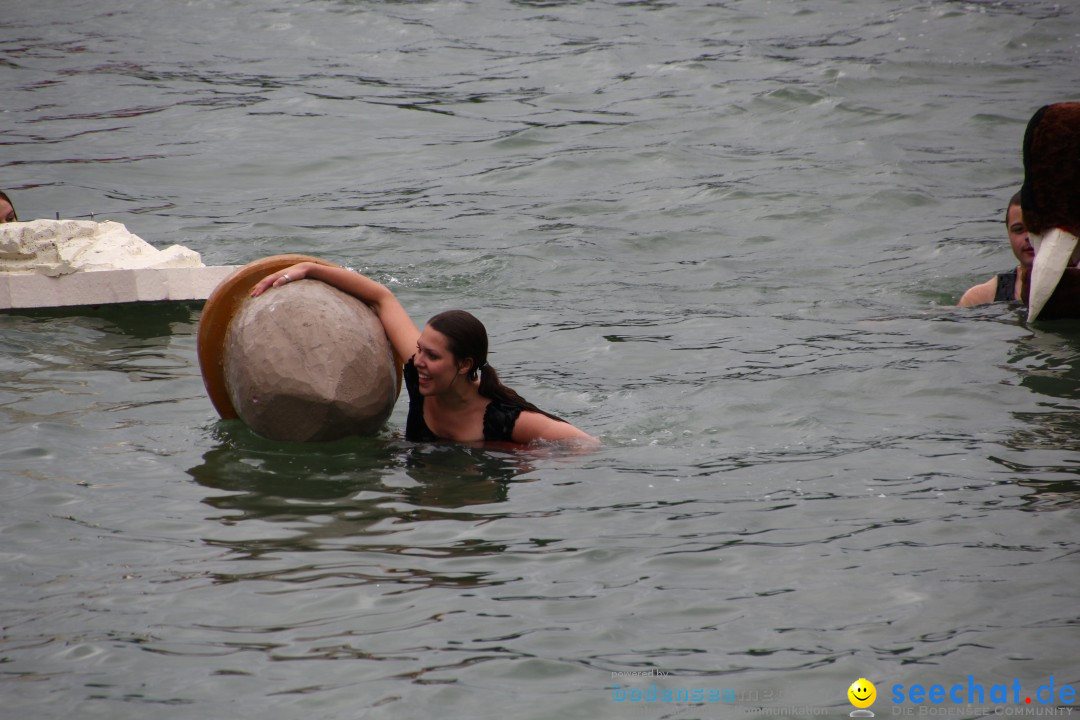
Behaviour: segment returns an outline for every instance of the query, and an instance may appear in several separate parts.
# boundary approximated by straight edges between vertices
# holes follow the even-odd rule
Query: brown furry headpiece
[[[1042,236],[1056,226],[1076,235],[1080,235],[1080,102],[1068,102],[1044,106],[1035,113],[1027,127],[1023,144],[1023,160],[1025,177],[1021,192],[1021,202],[1025,225],[1030,232]]]

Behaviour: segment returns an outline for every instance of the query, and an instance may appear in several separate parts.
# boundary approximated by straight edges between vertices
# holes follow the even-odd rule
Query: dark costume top
[[[441,439],[428,428],[423,416],[423,397],[420,393],[418,373],[412,357],[403,366],[403,378],[409,397],[409,409],[406,424],[405,438],[410,441],[435,441]],[[483,435],[485,441],[498,441],[513,442],[512,435],[516,421],[522,410],[520,406],[492,399],[486,407],[483,420]]]
[[[1013,268],[1012,270],[1002,273],[997,274],[997,286],[994,301],[1015,301],[1015,285],[1017,278],[1017,269]]]

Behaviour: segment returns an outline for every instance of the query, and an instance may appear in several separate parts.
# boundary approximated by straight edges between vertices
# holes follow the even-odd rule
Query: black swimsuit
[[[403,367],[403,377],[410,401],[405,436],[407,440],[420,442],[441,440],[428,427],[423,416],[423,396],[420,394],[418,372],[411,357]],[[498,441],[513,442],[512,435],[516,421],[522,410],[519,406],[492,399],[486,407],[483,420],[483,435],[485,441]]]
[[[1017,278],[1017,268],[1011,270],[997,275],[997,287],[994,301],[1015,301],[1015,285]]]

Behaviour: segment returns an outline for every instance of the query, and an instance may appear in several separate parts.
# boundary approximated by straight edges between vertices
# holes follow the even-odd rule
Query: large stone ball
[[[300,280],[274,288],[257,297],[245,300],[230,321],[224,342],[222,362],[227,393],[238,416],[257,433],[271,439],[291,441],[325,441],[356,434],[369,435],[379,432],[391,413],[397,396],[397,374],[393,352],[377,315],[362,301],[318,280]]]

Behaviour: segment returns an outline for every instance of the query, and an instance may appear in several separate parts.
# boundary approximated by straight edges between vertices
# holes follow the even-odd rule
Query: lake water
[[[1080,323],[1027,324],[1015,307],[952,308],[965,288],[1013,265],[1002,220],[1006,201],[1022,181],[1020,146],[1026,122],[1041,104],[1080,99],[1080,6],[1071,0],[734,0],[697,2],[251,0],[7,2],[0,19],[0,180],[22,217],[115,219],[160,248],[180,242],[216,266],[298,251],[348,265],[391,285],[418,322],[451,306],[473,310],[489,326],[495,368],[523,395],[602,438],[598,452],[485,450],[404,442],[404,400],[380,436],[311,446],[269,442],[214,415],[195,359],[199,305],[0,314],[0,718],[715,718],[849,715],[848,686],[861,677],[877,684],[876,716],[966,709],[907,697],[912,685],[1022,685],[1021,697],[980,704],[989,711],[1048,710],[1067,703],[1062,686],[1080,687],[1078,573],[1080,505]],[[684,699],[632,702],[652,687],[688,691]],[[721,701],[691,700],[691,689],[717,689]],[[1035,691],[1052,680],[1058,694],[1046,705]]]

